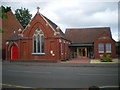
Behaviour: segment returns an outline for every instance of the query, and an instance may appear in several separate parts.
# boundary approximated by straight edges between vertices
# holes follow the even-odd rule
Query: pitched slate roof
[[[54,30],[57,30],[55,29],[59,26],[57,25],[49,19],[43,15],[41,14],[44,18],[44,20],[45,18],[47,22],[51,25]],[[65,39],[65,34],[63,33],[61,29],[60,30],[61,37],[62,35]]]
[[[111,32],[109,27],[103,27],[101,28],[85,28],[71,29],[66,29],[65,35],[67,39],[71,41],[73,43],[93,43],[94,41],[95,40],[102,34],[106,31],[111,38]]]

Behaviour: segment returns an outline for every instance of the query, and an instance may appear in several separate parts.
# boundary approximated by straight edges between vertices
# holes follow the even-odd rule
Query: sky
[[[112,36],[114,40],[118,41],[118,1],[120,0],[19,0],[21,1],[15,0],[1,0],[1,2],[0,4],[6,6],[10,6],[13,12],[13,14],[16,9],[20,9],[21,7],[26,8],[29,10],[33,17],[34,17],[35,13],[36,15],[37,9],[35,8],[40,7],[40,13],[41,13],[48,18],[58,25],[62,30],[64,33],[66,28],[83,28],[100,27],[109,27],[111,28]],[[120,37],[120,34],[119,35]]]

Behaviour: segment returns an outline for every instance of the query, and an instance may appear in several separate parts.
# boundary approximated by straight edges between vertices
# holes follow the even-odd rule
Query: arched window
[[[37,28],[35,31],[34,35],[33,36],[33,53],[44,53],[44,35],[41,29]]]
[[[33,52],[36,53],[36,36],[34,36],[33,39],[33,49],[34,47]]]

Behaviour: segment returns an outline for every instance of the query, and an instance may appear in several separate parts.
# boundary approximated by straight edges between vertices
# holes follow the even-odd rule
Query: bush
[[[68,61],[66,59],[62,59],[61,61]]]
[[[67,59],[63,59],[60,61],[69,61],[68,57]]]
[[[112,62],[112,60],[111,55],[107,54],[104,54],[101,60],[101,62]]]
[[[66,60],[69,61],[68,57]]]

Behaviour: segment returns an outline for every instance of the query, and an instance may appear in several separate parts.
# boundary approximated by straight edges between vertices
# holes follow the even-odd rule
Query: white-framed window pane
[[[104,53],[104,44],[103,43],[99,43],[98,45],[99,53]]]
[[[112,44],[108,43],[106,45],[106,52],[112,53],[111,52],[111,45]]]

